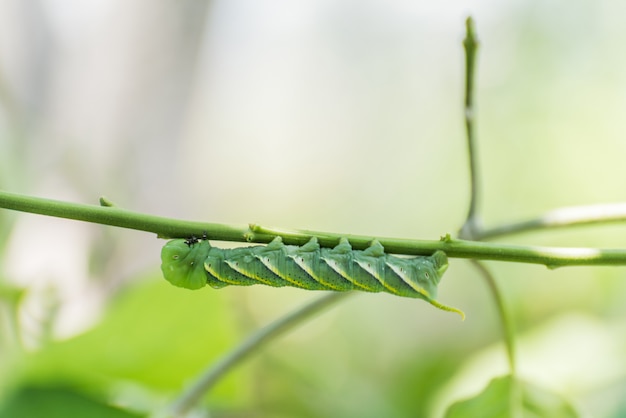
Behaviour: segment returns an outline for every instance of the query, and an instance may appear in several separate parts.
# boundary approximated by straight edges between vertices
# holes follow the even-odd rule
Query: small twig
[[[221,377],[252,354],[257,353],[266,344],[299,325],[317,313],[352,293],[333,292],[303,306],[254,333],[237,347],[221,359],[214,363],[196,379],[192,386],[185,390],[179,398],[175,400],[163,415],[156,415],[163,417],[171,417],[182,418],[199,402]]]
[[[145,214],[131,211],[114,206],[111,201],[105,198],[100,198],[100,205],[88,205],[41,198],[0,191],[0,208],[32,213],[108,225],[156,233],[160,238],[186,238],[195,235],[200,236],[205,231],[210,231],[209,238],[216,240],[232,240],[245,241],[249,230],[247,226],[232,226],[220,224],[187,221]]]
[[[466,37],[463,42],[466,57],[464,114],[468,149],[470,180],[470,191],[471,191],[469,208],[466,220],[459,233],[459,237],[466,239],[473,239],[474,233],[480,230],[481,226],[480,220],[476,212],[480,194],[475,132],[474,86],[476,55],[479,44],[475,35],[473,18],[468,17],[466,21]]]
[[[471,260],[472,265],[476,268],[487,283],[495,302],[497,311],[500,318],[507,354],[511,375],[516,375],[515,347],[515,335],[513,325],[507,310],[500,290],[494,277],[484,264],[476,260]]]
[[[507,236],[536,230],[540,230],[597,224],[602,224],[626,221],[626,203],[611,203],[559,208],[548,212],[536,218],[514,223],[510,223],[495,227],[477,231],[476,239],[485,240],[491,239],[506,235]]]
[[[463,43],[466,57],[465,90],[465,107],[464,112],[468,150],[470,178],[470,201],[468,213],[466,220],[459,232],[459,238],[478,241],[483,231],[483,226],[477,210],[480,193],[475,132],[474,87],[476,56],[478,45],[474,30],[474,22],[470,16],[466,21],[466,37]],[[513,324],[507,313],[501,292],[494,278],[485,266],[477,260],[471,260],[473,266],[478,270],[490,289],[493,298],[500,318],[511,374],[515,376],[515,335],[513,329]]]
[[[104,196],[101,196],[99,199],[100,206],[107,207],[115,207],[116,205],[110,200]]]

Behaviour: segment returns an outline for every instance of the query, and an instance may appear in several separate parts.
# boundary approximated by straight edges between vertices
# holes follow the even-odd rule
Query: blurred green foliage
[[[101,193],[134,210],[176,217],[228,223],[258,222],[269,225],[351,233],[431,239],[460,228],[468,196],[462,120],[462,37],[468,2],[241,2],[157,1],[131,7],[124,2],[74,2],[70,8],[44,2],[0,2],[0,59],[0,185],[20,192],[89,203]],[[190,380],[249,333],[311,297],[307,292],[259,288],[190,292],[168,286],[156,272],[146,279],[141,271],[156,270],[160,242],[123,231],[101,233],[102,228],[1,212],[0,217],[0,409],[6,417],[37,416],[40,402],[47,416],[94,416],[107,405],[122,405],[133,411],[152,411],[172,399]],[[482,1],[471,5],[481,46],[477,68],[478,151],[485,194],[481,209],[487,224],[521,219],[559,206],[626,200],[624,179],[626,70],[624,3],[613,0],[577,3],[561,0],[517,2]],[[453,260],[440,288],[441,299],[467,312],[466,322],[418,303],[381,295],[360,295],[275,343],[222,382],[206,399],[212,416],[301,417],[442,417],[451,403],[481,392],[494,377],[507,375],[497,316],[485,286],[464,260]],[[536,266],[490,263],[518,329],[520,371],[528,381],[568,398],[583,415],[606,418],[624,417],[626,380],[625,270],[617,268],[565,268],[552,271]],[[58,316],[37,317],[22,298],[40,290],[42,283],[70,291],[66,306],[88,293],[53,268],[64,261],[76,267],[76,276],[109,297],[100,323],[68,339],[53,338],[25,351],[20,344],[34,322],[57,322]],[[545,232],[508,238],[506,243],[624,247],[624,226],[614,226]],[[72,257],[87,247],[96,267],[83,269]],[[87,237],[80,241],[68,237],[76,227]],[[86,413],[72,407],[97,404]],[[44,226],[61,225],[51,233]],[[15,282],[29,289],[15,291]]]
[[[574,418],[579,416],[569,403],[558,396],[536,386],[509,376],[505,376],[493,380],[481,394],[472,399],[459,402],[451,406],[445,418],[464,418],[471,417],[494,418],[507,418],[511,417],[530,418],[534,417],[539,418],[543,417],[560,418]]]
[[[92,418],[130,418],[142,416],[120,409],[105,405],[86,396],[82,393],[68,388],[54,387],[23,387],[16,393],[12,395],[0,409],[0,418],[34,418],[38,417],[55,418],[79,417]]]
[[[18,390],[21,385],[43,387],[72,387],[107,398],[119,385],[127,384],[141,388],[156,399],[164,395],[178,393],[192,377],[231,347],[238,337],[237,325],[228,313],[228,304],[214,292],[191,292],[173,288],[164,281],[152,281],[130,287],[113,301],[101,323],[94,328],[82,334],[64,341],[52,341],[40,349],[13,358],[13,380]],[[248,385],[245,378],[235,373],[219,385],[214,396],[222,403],[238,403],[246,397]],[[11,401],[14,406],[23,397],[19,396]]]

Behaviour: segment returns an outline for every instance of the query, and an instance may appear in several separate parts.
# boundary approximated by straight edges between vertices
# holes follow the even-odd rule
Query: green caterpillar
[[[464,318],[463,312],[455,308],[443,305],[436,301],[437,285],[448,266],[447,257],[443,251],[436,251],[433,255],[402,258],[386,254],[382,245],[376,239],[365,251],[353,250],[347,239],[343,238],[334,249],[321,248],[315,237],[303,246],[284,245],[281,238],[277,237],[267,245],[228,249],[212,247],[207,240],[193,237],[187,240],[177,239],[169,241],[163,248],[161,254],[162,263],[161,268],[166,280],[176,286],[191,289],[199,289],[207,284],[215,289],[230,285],[247,285],[262,284],[277,287],[289,286],[312,290],[387,292],[395,295],[422,299],[440,309],[458,313]]]

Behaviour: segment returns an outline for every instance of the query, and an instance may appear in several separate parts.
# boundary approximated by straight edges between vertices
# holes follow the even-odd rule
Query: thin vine
[[[622,222],[626,222],[626,203],[609,203],[605,204],[600,204],[566,207],[556,209],[545,213],[535,218],[517,222],[504,224],[496,227],[475,231],[475,239],[480,240],[485,240],[494,239],[503,236],[510,236],[516,234],[540,230],[611,223]]]
[[[472,18],[468,17],[466,21],[466,37],[463,43],[466,57],[465,86],[465,113],[466,136],[468,147],[469,171],[471,196],[467,218],[459,233],[461,237],[471,240],[479,240],[483,229],[482,223],[478,214],[477,207],[480,195],[480,181],[477,158],[475,128],[474,89],[474,82],[476,59],[478,44],[476,37]],[[486,282],[494,300],[500,321],[511,375],[516,375],[515,340],[515,336],[513,324],[504,302],[504,298],[495,278],[484,264],[477,260],[471,260],[472,265]]]
[[[476,59],[477,51],[479,44],[475,34],[473,18],[469,17],[466,20],[466,36],[463,42],[465,53],[465,87],[464,114],[468,152],[470,178],[470,199],[468,212],[466,220],[460,231],[460,237],[468,239],[473,239],[475,232],[481,229],[482,224],[478,216],[477,211],[478,202],[480,197],[480,191],[476,145],[475,132],[474,84]]]
[[[311,237],[316,237],[322,247],[334,247],[342,237],[347,238],[354,249],[366,249],[373,239],[377,239],[385,248],[388,253],[410,255],[429,255],[438,250],[444,251],[449,257],[540,264],[553,268],[568,266],[589,266],[626,265],[626,249],[611,249],[560,247],[525,246],[454,239],[447,235],[438,240],[420,240],[366,236],[305,230],[293,230],[272,228],[255,225],[243,226],[180,220],[135,212],[116,207],[89,205],[46,199],[0,191],[0,207],[14,210],[151,232],[162,238],[179,238],[206,235],[210,240],[241,242],[268,243],[277,236],[281,236],[286,245],[304,245]]]
[[[478,170],[478,159],[476,148],[474,96],[474,76],[476,72],[476,55],[478,48],[478,43],[474,29],[474,22],[470,16],[465,22],[466,34],[463,44],[465,52],[465,125],[469,164],[470,192],[470,202],[466,220],[459,232],[459,236],[471,240],[479,240],[483,229],[477,208],[480,196],[480,178]],[[495,303],[502,330],[511,375],[515,375],[515,333],[513,329],[513,323],[504,303],[504,298],[495,278],[483,263],[474,259],[471,265],[476,269],[487,284]]]
[[[494,300],[495,304],[500,320],[510,372],[510,374],[514,376],[517,370],[516,363],[515,335],[513,323],[507,309],[501,292],[493,275],[485,265],[479,261],[471,260],[473,267],[478,270],[481,275],[486,282]]]

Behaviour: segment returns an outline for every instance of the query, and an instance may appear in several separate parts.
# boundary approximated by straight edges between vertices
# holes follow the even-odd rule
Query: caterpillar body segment
[[[348,239],[342,238],[338,246],[330,250],[326,249],[322,250],[320,258],[323,262],[322,270],[326,266],[336,273],[348,283],[345,290],[358,290],[372,292],[379,292],[384,291],[384,286],[374,277],[367,274],[363,274],[362,270],[354,260],[355,253],[347,240]],[[332,277],[330,272],[328,276]]]
[[[239,273],[244,276],[256,282],[252,284],[263,284],[276,287],[290,286],[290,282],[286,281],[267,268],[258,260],[256,252],[264,246],[246,248],[254,253],[243,253],[234,255],[232,258],[225,258],[224,263],[234,271]],[[239,285],[239,283],[236,283],[236,277],[231,277],[231,284]],[[225,251],[229,250],[221,250]]]
[[[301,247],[293,246],[285,246],[280,237],[276,237],[272,242],[257,254],[255,256],[267,269],[282,279],[288,282],[292,286],[312,290],[328,290],[328,288],[316,280],[310,275],[297,263],[293,259],[294,256],[299,256],[301,260],[310,262],[312,257],[319,258],[320,247],[316,240],[312,240],[308,243]]]
[[[237,269],[240,257],[234,254],[230,255],[231,259],[228,263],[226,259],[227,253],[222,249],[212,247],[204,263],[204,267],[208,276],[207,282],[212,287],[220,287],[213,284],[217,281],[223,286],[230,285],[236,285],[247,286],[260,283],[260,282],[241,273],[241,269]],[[270,284],[269,282],[264,284]]]

